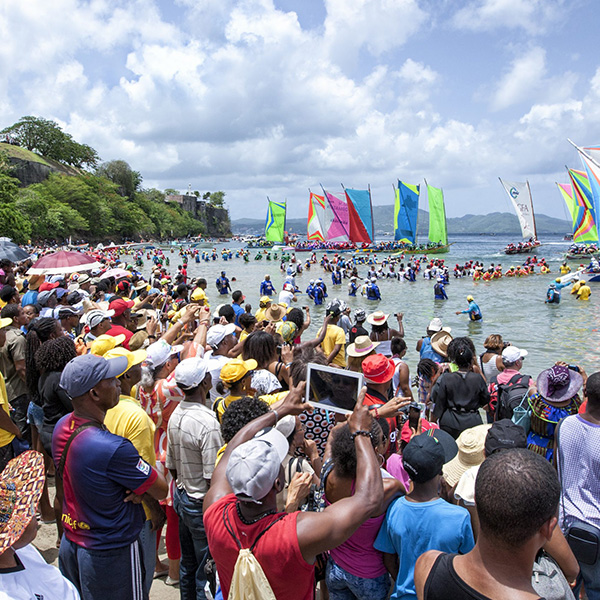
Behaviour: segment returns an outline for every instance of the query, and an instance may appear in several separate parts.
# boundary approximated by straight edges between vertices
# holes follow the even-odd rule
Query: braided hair
[[[51,339],[56,332],[57,322],[54,318],[49,317],[35,318],[29,325],[26,341],[25,363],[26,369],[26,384],[30,395],[32,399],[38,398],[38,387],[39,373],[35,361],[35,355],[37,351],[43,343]]]

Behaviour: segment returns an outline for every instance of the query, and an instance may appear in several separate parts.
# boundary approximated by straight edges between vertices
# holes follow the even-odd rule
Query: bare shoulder
[[[442,552],[437,550],[430,550],[421,555],[418,559],[415,566],[414,575],[415,586],[418,599],[423,600],[424,598],[424,590],[427,579],[433,565]]]

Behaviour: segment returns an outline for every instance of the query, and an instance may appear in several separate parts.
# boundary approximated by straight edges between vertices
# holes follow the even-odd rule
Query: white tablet
[[[307,366],[305,401],[314,407],[344,414],[349,414],[354,410],[360,390],[363,386],[363,374],[328,366],[310,363]]]

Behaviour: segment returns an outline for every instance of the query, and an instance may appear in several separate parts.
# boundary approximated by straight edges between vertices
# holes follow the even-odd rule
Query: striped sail
[[[577,204],[577,208],[576,221],[573,225],[573,237],[575,242],[582,243],[598,243],[598,234],[595,216],[593,195],[586,172],[580,170],[568,169],[569,178],[570,178],[573,197]]]
[[[310,192],[309,203],[309,207],[307,227],[307,239],[310,240],[325,241],[325,197]]]
[[[283,242],[285,234],[286,210],[286,202],[281,203],[275,202],[269,200],[268,208],[265,226],[265,240],[279,243]]]

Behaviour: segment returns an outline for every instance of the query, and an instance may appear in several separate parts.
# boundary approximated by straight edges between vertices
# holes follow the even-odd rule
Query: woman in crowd
[[[391,348],[391,341],[393,337],[404,337],[403,313],[396,313],[396,317],[398,324],[398,330],[389,327],[388,322],[389,314],[385,314],[381,310],[371,314],[367,317],[367,321],[372,327],[370,335],[370,339],[381,343],[377,352],[389,357],[392,355]]]
[[[399,337],[394,337],[391,341],[391,345],[392,359],[396,365],[392,383],[393,395],[413,398],[410,382],[410,373],[408,365],[403,360],[407,350],[407,346],[405,340]]]
[[[484,342],[485,351],[480,357],[480,365],[484,376],[489,384],[491,379],[499,374],[504,368],[502,361],[502,352],[505,346],[501,335],[497,334],[489,335]]]
[[[220,375],[220,380],[217,384],[217,391],[221,394],[215,401],[212,407],[221,423],[225,410],[235,401],[247,396],[253,396],[254,394],[251,383],[253,370],[257,368],[257,361],[250,359],[245,361],[241,359],[237,358],[229,361],[222,367]]]
[[[278,358],[277,349],[277,345],[273,336],[266,331],[255,331],[246,338],[242,353],[242,358],[246,361],[253,358],[257,363],[257,367],[253,372],[252,376],[251,387],[256,390],[259,396],[273,393],[280,390],[285,386],[287,388],[289,384],[289,377],[286,365]]]
[[[367,336],[358,336],[353,343],[349,344],[347,348],[347,369],[354,372],[362,372],[362,362],[369,356],[377,352],[378,342],[374,342]]]

